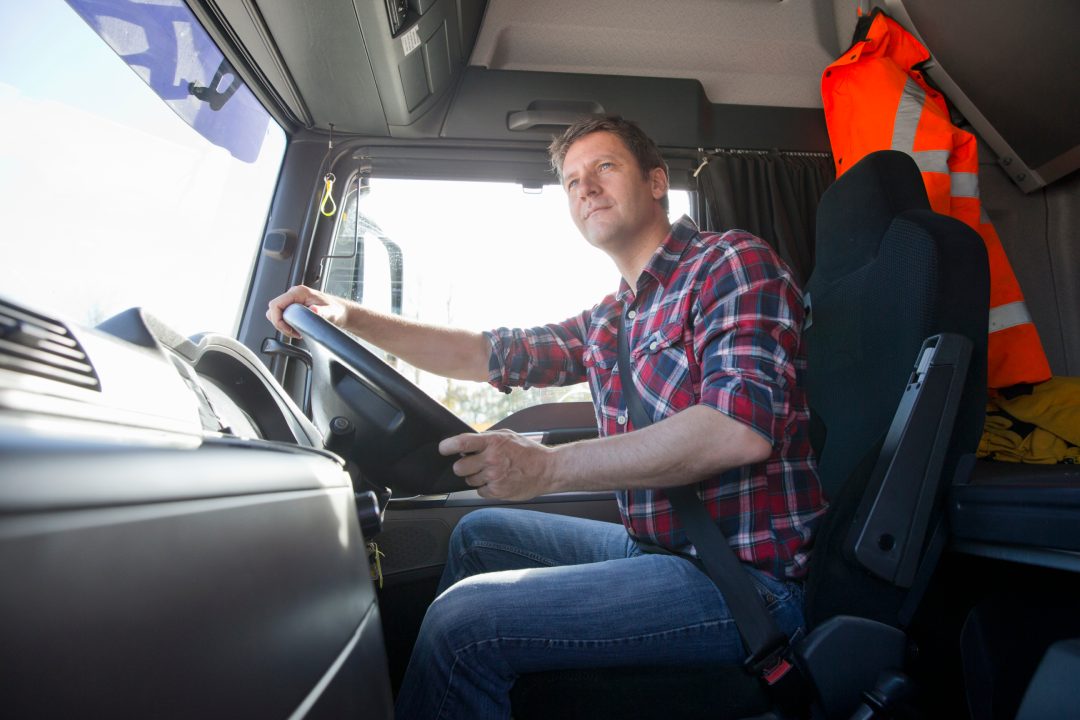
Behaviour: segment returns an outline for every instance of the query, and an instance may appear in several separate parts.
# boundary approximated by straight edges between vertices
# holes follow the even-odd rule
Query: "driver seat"
[[[985,247],[976,233],[958,220],[931,212],[919,170],[910,157],[896,151],[869,154],[824,193],[818,210],[815,269],[806,288],[810,309],[805,336],[808,352],[807,386],[822,483],[832,504],[818,532],[806,586],[807,635],[794,650],[813,688],[816,717],[846,718],[859,708],[862,692],[873,690],[881,672],[903,668],[907,639],[903,629],[918,599],[907,596],[916,574],[926,580],[938,559],[928,539],[940,514],[942,479],[952,477],[962,457],[976,449],[985,405],[988,274]],[[761,683],[738,666],[597,668],[521,675],[510,693],[514,718],[680,717],[737,718],[766,715],[774,709]],[[898,521],[905,530],[896,536],[880,529]],[[871,507],[866,498],[891,498]]]

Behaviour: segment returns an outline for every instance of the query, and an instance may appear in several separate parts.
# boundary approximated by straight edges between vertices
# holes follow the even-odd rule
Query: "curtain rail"
[[[832,157],[832,153],[822,152],[798,151],[777,150],[773,149],[766,150],[756,149],[716,148],[709,149],[698,148],[698,152],[703,155],[742,154],[767,155],[773,153],[790,156],[828,158]]]

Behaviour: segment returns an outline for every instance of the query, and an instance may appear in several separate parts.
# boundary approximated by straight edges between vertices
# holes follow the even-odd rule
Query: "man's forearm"
[[[442,441],[438,450],[444,455],[461,455],[452,469],[482,496],[511,500],[521,500],[556,492],[671,487],[704,480],[728,469],[763,461],[770,456],[772,448],[768,440],[748,426],[710,407],[696,405],[656,424],[631,433],[551,447],[509,431],[461,434]]]
[[[353,333],[417,367],[447,377],[479,381],[487,380],[490,348],[482,333],[461,330],[407,321],[397,316],[370,310],[354,302],[298,284],[271,300],[268,305],[266,317],[278,331],[291,338],[301,338],[300,334],[283,319],[284,311],[293,304],[302,304],[328,321]]]
[[[489,345],[482,333],[409,321],[398,316],[374,311],[354,303],[348,303],[344,328],[416,367],[442,376],[464,380],[485,381],[488,377]]]
[[[668,487],[704,480],[728,469],[762,461],[771,454],[770,444],[764,437],[746,425],[710,407],[694,406],[651,426],[630,433],[554,447],[549,457],[551,492]]]

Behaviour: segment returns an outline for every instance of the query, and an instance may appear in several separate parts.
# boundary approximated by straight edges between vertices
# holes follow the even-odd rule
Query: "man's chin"
[[[580,228],[584,237],[592,244],[599,247],[608,243],[618,233],[617,228],[613,227],[595,212],[593,215],[586,219]]]
[[[594,231],[584,235],[587,242],[598,249],[606,251],[618,245],[617,238],[613,233],[607,232],[600,232]]]

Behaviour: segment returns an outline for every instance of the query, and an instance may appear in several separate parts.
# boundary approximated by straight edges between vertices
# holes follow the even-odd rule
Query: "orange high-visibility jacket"
[[[865,37],[827,68],[822,79],[822,98],[838,177],[870,152],[885,149],[901,150],[914,158],[922,174],[933,210],[960,219],[978,232],[987,246],[990,276],[990,307],[988,349],[988,384],[993,389],[1023,382],[1036,383],[1048,379],[1051,374],[1039,336],[1028,312],[1021,290],[995,229],[981,207],[978,191],[978,162],[976,137],[952,124],[943,96],[927,84],[917,66],[931,56],[920,42],[885,14],[875,11]]]

